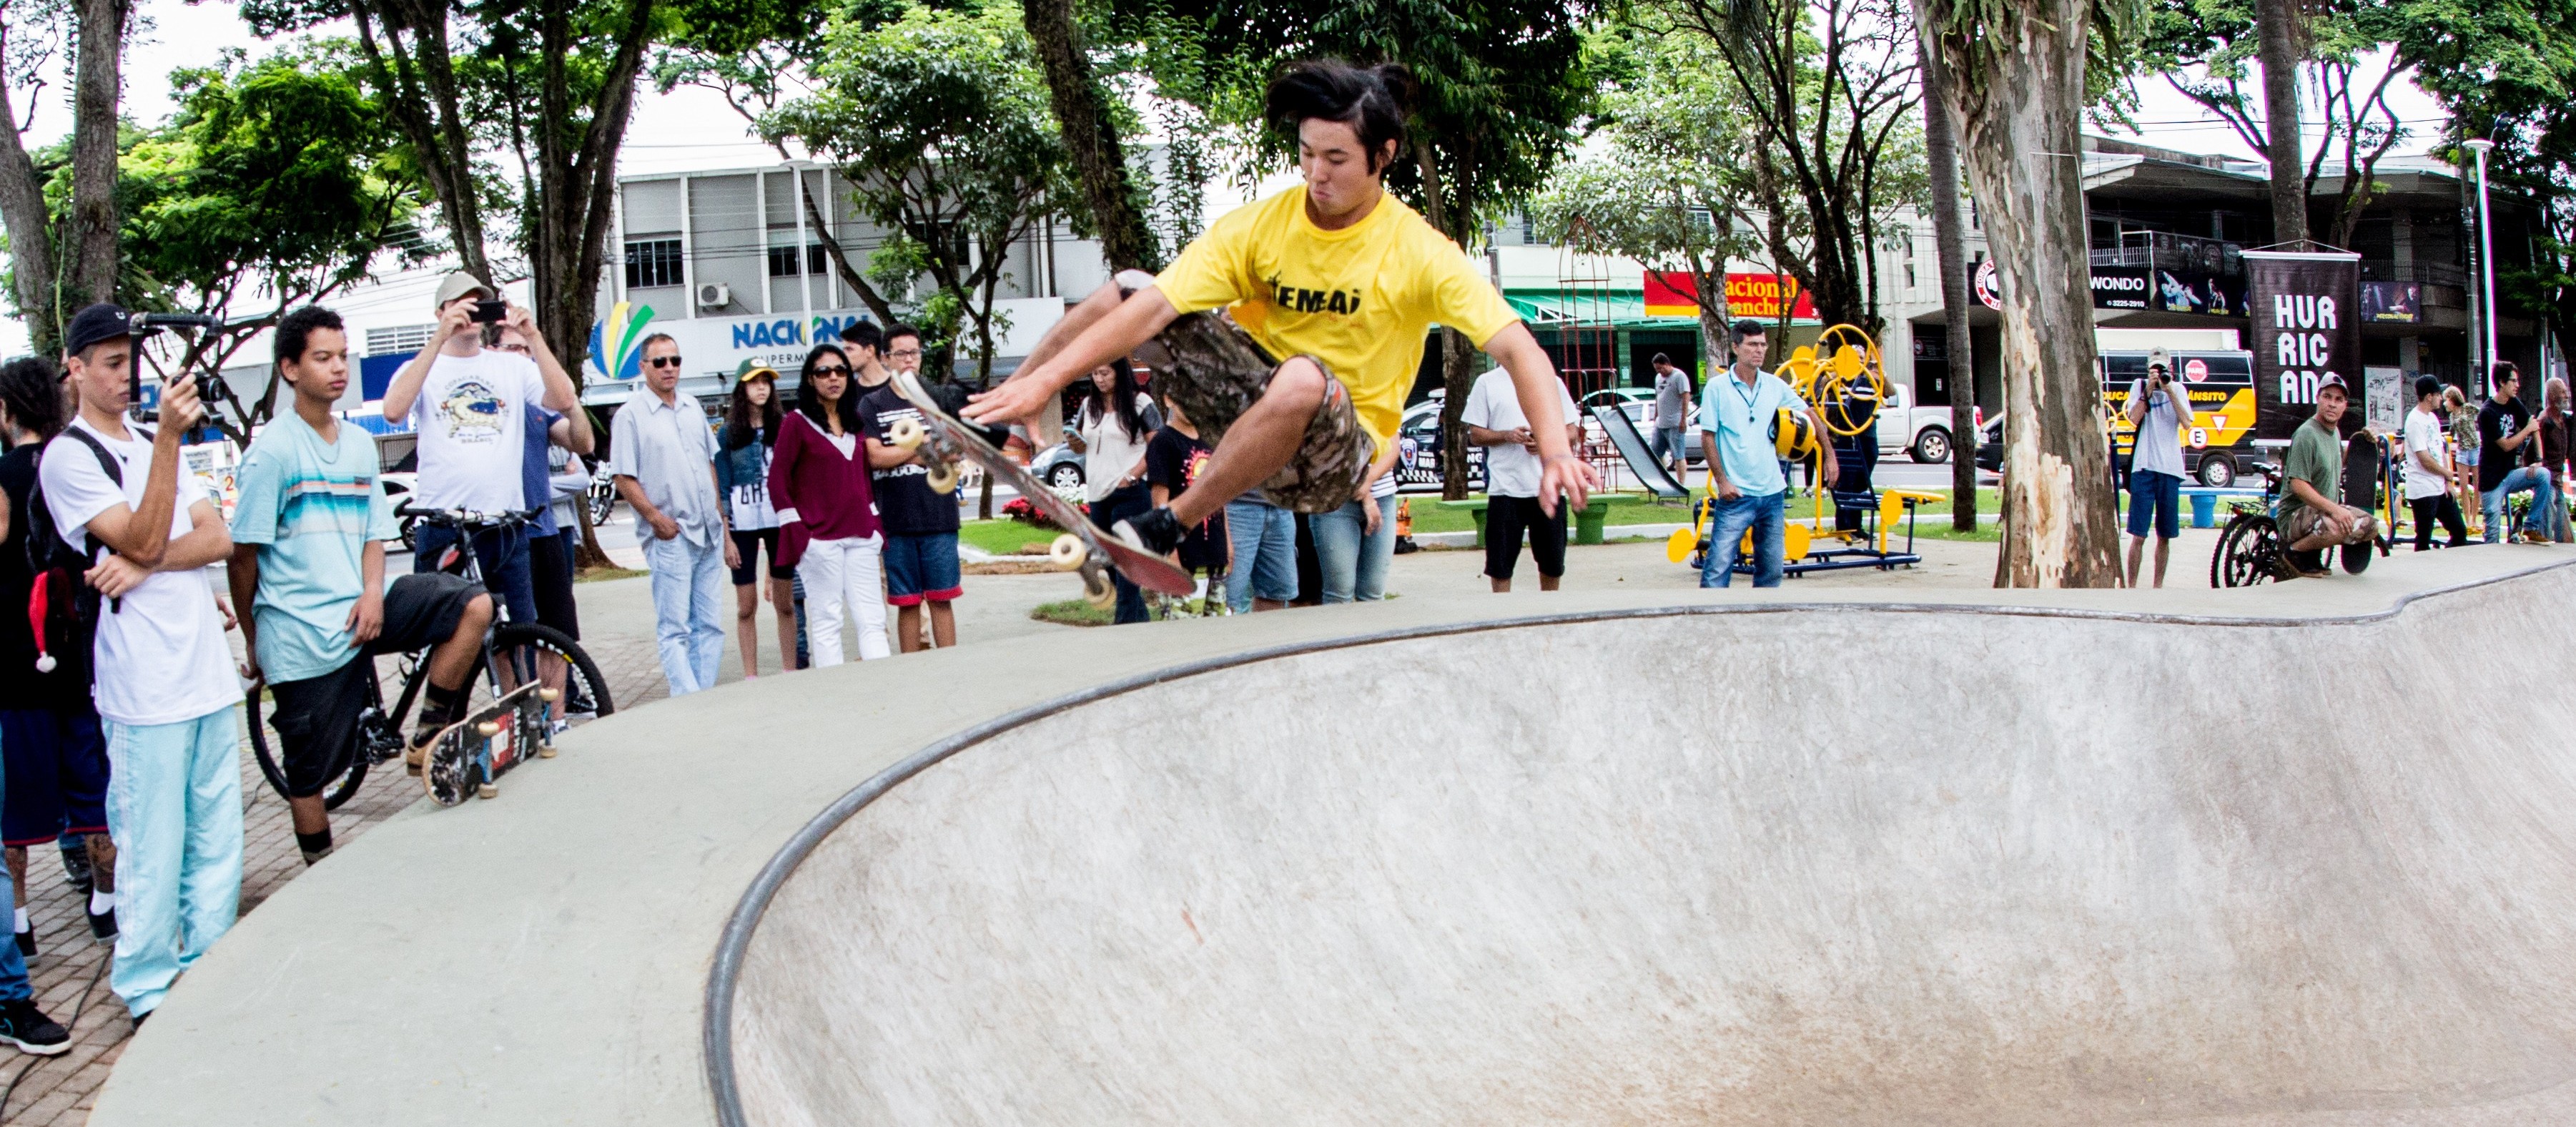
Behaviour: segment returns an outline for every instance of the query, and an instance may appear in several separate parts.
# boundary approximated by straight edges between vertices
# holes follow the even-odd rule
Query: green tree
[[[132,21],[131,0],[6,0],[0,3],[0,115],[7,127],[0,139],[0,223],[9,235],[11,284],[8,293],[38,352],[53,352],[70,311],[113,295],[118,263],[118,200],[119,103],[123,46]],[[55,172],[27,149],[15,88],[28,87],[34,100],[60,61],[69,61],[74,132],[67,150],[53,159],[69,166],[68,192],[62,209],[48,207],[46,184]]]
[[[220,327],[194,335],[173,357],[148,349],[146,355],[170,371],[222,368],[250,338],[293,306],[322,301],[367,277],[382,253],[417,261],[427,249],[414,221],[425,201],[396,129],[352,75],[346,44],[325,44],[246,64],[237,51],[211,67],[181,70],[171,77],[181,106],[170,121],[157,129],[131,132],[120,162],[124,253],[116,297],[131,309],[211,314]],[[273,393],[250,405],[251,423],[263,422],[275,404]],[[68,201],[68,169],[54,192],[57,205]]]
[[[1654,269],[1689,273],[1710,372],[1726,354],[1729,313],[1723,281],[1729,259],[1758,253],[1755,185],[1742,156],[1754,143],[1752,128],[1704,39],[1644,31],[1624,41],[1634,56],[1633,77],[1615,85],[1603,108],[1603,123],[1591,155],[1559,172],[1536,202],[1534,216],[1548,239],[1578,251],[1629,256]]]
[[[2491,4],[2423,5],[2426,47],[2419,48],[2415,80],[2451,111],[2450,141],[2486,136],[2497,144],[2488,155],[2489,177],[2496,193],[2519,195],[2538,207],[2541,227],[2533,241],[2530,266],[2498,270],[2498,303],[2543,319],[2561,342],[2576,339],[2576,0],[2499,0]],[[2470,167],[2473,158],[2455,145],[2445,151],[2456,167]]]
[[[2004,544],[1998,560],[1998,587],[2111,587],[2121,582],[2103,400],[2095,366],[2087,233],[2080,161],[2081,121],[2101,75],[2115,73],[2140,16],[2120,0],[1913,0],[1923,45],[1943,74],[1942,92],[1961,131],[1962,148],[2001,285],[2000,365],[2004,379]]]
[[[821,60],[812,67],[818,90],[760,118],[760,131],[774,145],[793,139],[808,152],[837,164],[859,210],[890,234],[876,256],[879,277],[929,277],[938,292],[922,306],[931,330],[974,359],[978,387],[989,383],[994,359],[995,296],[1007,270],[1009,249],[1041,219],[1082,206],[1030,42],[1014,9],[998,5],[970,14],[920,8],[885,26],[846,22],[828,32]],[[935,378],[947,378],[954,365],[930,367]]]

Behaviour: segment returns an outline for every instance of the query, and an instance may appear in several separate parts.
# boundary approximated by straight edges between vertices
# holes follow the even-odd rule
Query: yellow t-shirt
[[[1391,194],[1384,196],[1363,221],[1336,232],[1319,229],[1306,216],[1306,193],[1302,184],[1223,215],[1155,280],[1158,290],[1183,314],[1230,306],[1230,316],[1276,358],[1312,354],[1349,388],[1359,420],[1384,450],[1392,439],[1422,360],[1428,328],[1435,323],[1461,330],[1480,347],[1517,317],[1458,247]]]

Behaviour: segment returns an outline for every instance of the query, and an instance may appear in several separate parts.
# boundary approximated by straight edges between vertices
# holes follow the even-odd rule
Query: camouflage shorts
[[[2324,514],[2314,507],[2302,504],[2292,509],[2283,517],[2281,531],[2285,548],[2322,532],[2328,531]],[[2349,529],[2331,543],[2342,545],[2364,544],[2372,541],[2378,533],[2373,515],[2356,511],[2351,514],[2354,518]]]
[[[1212,448],[1220,443],[1229,427],[1262,396],[1280,364],[1221,312],[1184,313],[1135,353],[1135,359],[1152,370],[1152,388],[1178,405]],[[1354,498],[1376,452],[1374,438],[1359,424],[1348,388],[1321,360],[1308,356],[1326,376],[1325,400],[1308,423],[1300,445],[1288,463],[1261,484],[1271,503],[1294,511],[1312,514],[1336,511]],[[1121,275],[1121,288],[1133,293],[1128,277]]]

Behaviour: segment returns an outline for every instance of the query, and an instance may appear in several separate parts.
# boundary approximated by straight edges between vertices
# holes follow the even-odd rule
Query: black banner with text
[[[2244,255],[2252,327],[2251,338],[2257,399],[2256,440],[2285,443],[2313,413],[2317,386],[2326,375],[2341,376],[2351,397],[2359,398],[2362,375],[2360,351],[2360,259],[2349,253],[2247,251]],[[2347,412],[2342,430],[2348,432],[2361,426],[2362,410]]]

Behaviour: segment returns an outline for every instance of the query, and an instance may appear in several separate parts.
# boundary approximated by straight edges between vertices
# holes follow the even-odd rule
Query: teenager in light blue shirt
[[[1784,578],[1785,482],[1772,432],[1779,411],[1792,410],[1807,414],[1816,435],[1828,434],[1820,416],[1783,381],[1762,369],[1767,353],[1767,336],[1761,323],[1747,319],[1736,322],[1729,334],[1735,362],[1703,391],[1699,417],[1711,492],[1716,498],[1710,549],[1702,568],[1701,587],[1729,587],[1740,543],[1749,528],[1752,533],[1756,588],[1778,587]],[[1824,451],[1823,482],[1838,476],[1838,462],[1829,446]]]

